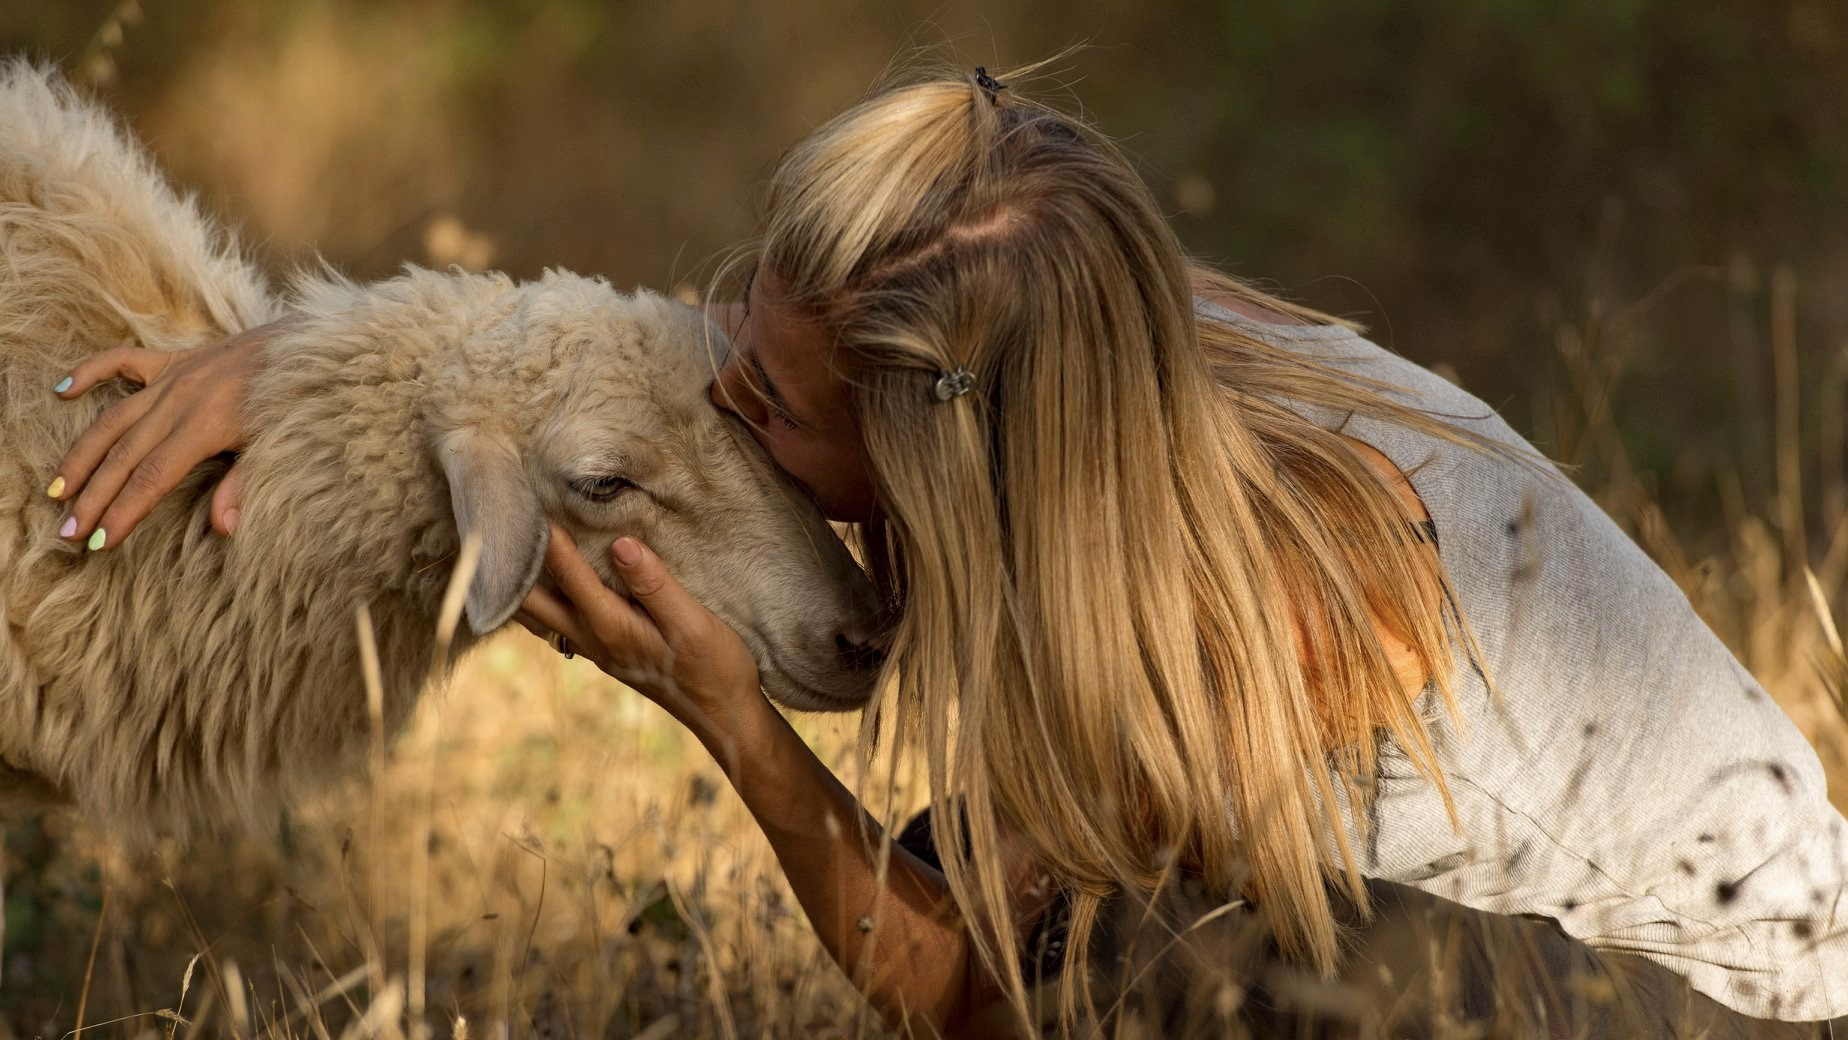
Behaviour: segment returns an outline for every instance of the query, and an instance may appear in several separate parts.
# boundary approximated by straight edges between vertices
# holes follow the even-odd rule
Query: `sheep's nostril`
[[[837,651],[842,661],[851,668],[857,670],[870,670],[878,668],[883,662],[884,652],[876,630],[851,628],[836,633],[835,640]]]

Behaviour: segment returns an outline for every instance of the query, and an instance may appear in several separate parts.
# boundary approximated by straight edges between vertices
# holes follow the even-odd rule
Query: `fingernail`
[[[74,381],[72,376],[65,376],[54,388],[54,394],[61,394],[70,389]]]
[[[92,533],[87,542],[87,548],[92,551],[102,550],[106,542],[106,533],[104,528],[99,526]]]
[[[55,499],[60,497],[65,489],[66,483],[61,475],[55,478],[48,487],[46,492],[47,496]]]
[[[227,534],[234,534],[240,518],[241,511],[237,509],[230,509],[225,512],[223,519]]]
[[[640,562],[642,558],[641,546],[637,541],[631,538],[624,537],[616,540],[613,547],[615,556],[619,562],[627,566],[632,566]]]
[[[77,531],[78,523],[75,517],[71,516],[66,519],[58,532],[59,537],[67,539],[74,537]]]

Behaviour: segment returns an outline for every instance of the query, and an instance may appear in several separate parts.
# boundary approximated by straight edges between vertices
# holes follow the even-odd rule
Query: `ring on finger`
[[[568,660],[575,657],[575,651],[567,638],[555,632],[548,636],[547,640],[552,649],[560,653]]]

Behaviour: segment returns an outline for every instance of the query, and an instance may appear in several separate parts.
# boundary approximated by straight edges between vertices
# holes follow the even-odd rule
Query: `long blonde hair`
[[[903,609],[890,658],[888,689],[925,753],[944,869],[979,956],[1023,1014],[1026,1006],[1002,853],[1003,827],[1021,836],[1074,899],[1068,982],[1079,973],[1100,900],[1123,886],[1153,892],[1187,869],[1224,894],[1252,896],[1285,953],[1328,972],[1338,959],[1328,883],[1364,907],[1366,897],[1339,807],[1364,800],[1377,735],[1389,732],[1440,785],[1429,742],[1379,633],[1391,631],[1449,700],[1458,630],[1440,565],[1382,479],[1334,432],[1301,417],[1289,403],[1383,416],[1455,437],[1435,420],[1387,401],[1375,387],[1194,313],[1191,266],[1150,193],[1122,156],[1083,123],[1020,96],[1028,68],[999,74],[1002,90],[965,72],[924,76],[880,91],[823,126],[785,155],[773,178],[759,262],[787,289],[786,303],[836,331],[835,364],[849,382],[884,520],[873,553]],[[1312,321],[1329,320],[1220,277],[1219,288]],[[933,392],[940,374],[964,367],[974,389],[946,401]]]

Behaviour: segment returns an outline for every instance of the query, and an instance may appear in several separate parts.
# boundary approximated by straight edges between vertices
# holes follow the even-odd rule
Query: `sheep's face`
[[[697,310],[645,293],[622,297],[600,282],[549,276],[523,310],[522,362],[539,370],[522,381],[542,387],[532,412],[518,418],[486,415],[451,427],[437,439],[461,529],[483,533],[483,558],[468,600],[470,626],[481,632],[504,623],[534,581],[550,582],[540,568],[546,518],[560,523],[608,586],[624,591],[610,561],[610,546],[618,536],[636,536],[658,553],[683,586],[738,633],[757,659],[766,692],[782,704],[803,710],[850,710],[867,702],[877,677],[877,600],[867,579],[811,501],[785,479],[749,437],[711,405],[707,391],[716,368],[710,352],[726,343]]]

